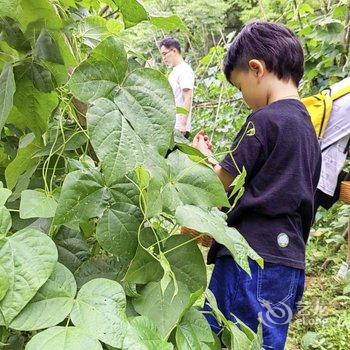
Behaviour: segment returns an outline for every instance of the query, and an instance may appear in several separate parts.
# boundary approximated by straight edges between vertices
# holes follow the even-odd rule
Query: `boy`
[[[321,168],[321,157],[319,145],[309,115],[300,101],[297,88],[304,72],[304,59],[301,45],[293,33],[282,25],[264,22],[254,22],[244,27],[232,44],[225,58],[224,69],[227,80],[240,90],[246,103],[253,111],[231,146],[231,151],[220,164],[213,157],[212,146],[203,132],[198,133],[193,142],[194,146],[206,155],[228,192],[234,179],[244,167],[247,172],[244,195],[233,210],[228,213],[228,225],[237,228],[253,248],[265,261],[265,269],[260,269],[256,263],[250,260],[251,278],[238,266],[225,248],[215,243],[209,252],[208,263],[216,262],[209,287],[216,297],[219,308],[228,319],[234,320],[233,314],[256,332],[260,320],[263,325],[264,349],[283,350],[285,344],[290,320],[304,291],[305,247],[313,218],[314,196]],[[212,316],[208,315],[208,320],[213,330],[218,333],[220,329]]]

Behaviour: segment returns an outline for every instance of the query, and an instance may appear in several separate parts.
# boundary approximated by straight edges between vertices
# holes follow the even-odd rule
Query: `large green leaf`
[[[57,261],[57,250],[52,240],[44,234],[34,229],[25,229],[16,233],[10,237],[8,239],[0,251],[0,263],[4,268],[9,276],[10,286],[5,297],[0,303],[0,307],[4,320],[5,324],[9,324],[33,297],[50,276],[54,268]]]
[[[0,264],[0,301],[3,299],[7,292],[10,286],[10,282],[7,274],[3,267]]]
[[[104,255],[99,255],[93,257],[85,262],[78,268],[74,274],[77,282],[78,288],[80,288],[86,283],[94,279],[99,278],[109,279],[114,281],[121,282],[126,272],[127,267],[127,263],[123,260],[108,256]]]
[[[13,71],[11,66],[6,64],[4,67],[0,76],[0,133],[6,121],[11,109],[13,105],[13,97],[16,90],[16,85],[15,83]],[[0,10],[1,8],[1,2],[0,4]]]
[[[8,118],[7,122],[14,125],[20,129],[25,130],[28,128],[34,132],[37,137],[40,137],[47,129],[49,120],[52,113],[58,104],[58,98],[57,93],[53,91],[49,93],[41,92],[35,88],[32,81],[24,77],[23,79],[16,80],[16,91],[14,95],[14,106]]]
[[[165,256],[176,279],[186,285],[190,292],[194,292],[200,289],[205,290],[207,283],[205,263],[201,252],[195,242],[189,242],[191,238],[180,235],[174,235],[167,239],[162,249],[166,253]],[[134,283],[145,284],[154,281],[159,281],[165,273],[159,262],[146,250],[143,247],[139,246],[125,277],[126,280]],[[149,248],[152,241],[149,237],[147,242],[141,242],[145,248]],[[153,232],[146,232],[152,238]],[[141,236],[145,236],[145,232],[141,232]],[[155,244],[152,251],[156,248]]]
[[[102,162],[102,171],[106,178],[107,183],[111,184],[120,179],[144,161],[146,154],[142,140],[138,136],[128,122],[122,115],[115,104],[111,101],[105,98],[97,99],[94,104],[88,111],[87,115],[88,129],[92,144],[97,155]]]
[[[141,22],[149,19],[148,15],[144,7],[136,0],[127,0],[129,1],[121,0],[113,0],[113,1],[118,7],[120,12],[122,13],[126,29],[127,28],[131,27]]]
[[[114,347],[121,347],[127,332],[128,324],[125,312],[126,306],[126,298],[122,286],[116,282],[107,279],[97,278],[85,284],[78,293],[77,299],[71,314],[71,319],[74,324],[105,343]]]
[[[142,316],[133,318],[130,324],[127,335],[124,341],[123,348],[125,350],[173,350],[173,345],[165,341],[160,335],[157,328],[153,322],[149,318]]]
[[[7,188],[3,188],[3,184],[0,180],[0,206],[4,206],[7,200],[10,196],[12,192],[8,189]]]
[[[200,289],[205,290],[207,285],[206,268],[202,253],[194,241],[190,242],[190,238],[182,235],[174,235],[167,240],[164,246],[164,252],[169,251],[165,255],[176,278],[176,280],[181,282],[186,285],[190,292],[195,292]]]
[[[165,30],[168,31],[181,30],[185,32],[189,32],[188,28],[187,27],[181,19],[181,18],[175,15],[170,15],[172,16],[151,16],[150,20],[151,24],[152,24],[159,29]]]
[[[22,31],[25,32],[27,28],[28,24],[38,21],[40,21],[40,28],[43,24],[46,28],[53,29],[58,29],[62,26],[62,22],[60,18],[57,10],[51,2],[47,0],[26,0],[21,2],[21,11],[19,11],[17,16],[13,16],[20,24]]]
[[[170,282],[163,295],[160,282],[151,282],[145,286],[145,288],[140,292],[141,296],[133,300],[133,305],[138,313],[151,319],[157,327],[163,339],[167,338],[179,320],[179,319],[190,299],[190,293],[185,285],[178,281],[178,292],[174,297],[175,288],[173,283]]]
[[[177,207],[176,214],[176,219],[180,225],[185,226],[203,233],[209,234],[212,237],[219,243],[225,246],[230,252],[237,263],[249,274],[250,270],[248,261],[248,257],[257,262],[263,268],[263,260],[249,245],[242,235],[235,229],[231,227],[228,227],[223,217],[214,211],[210,212],[202,208],[189,205]]]
[[[57,203],[54,197],[49,196],[44,192],[33,190],[26,190],[21,193],[20,212],[20,218],[25,219],[38,217],[45,218],[49,218],[54,216],[57,207]]]
[[[118,34],[123,28],[123,23],[115,20],[107,20],[100,16],[89,16],[80,21],[77,27],[77,34],[82,38],[84,43],[91,48],[95,48],[101,41],[114,34]]]
[[[48,93],[54,90],[56,82],[50,71],[40,65],[35,63],[30,63],[28,73],[36,89],[37,89],[42,92]]]
[[[20,6],[21,0],[0,0],[0,17],[4,17],[9,16],[7,17],[12,17],[16,16],[19,10]]]
[[[124,116],[132,126],[135,131],[145,144],[153,145],[162,155],[166,154],[171,142],[174,128],[176,112],[172,90],[165,76],[156,70],[148,69],[138,69],[130,74],[116,94],[114,98],[114,102]]]
[[[37,58],[58,64],[64,64],[63,58],[62,58],[60,53],[59,48],[55,41],[52,37],[48,31],[43,28],[40,33],[38,38],[35,44],[35,47],[34,52]]]
[[[10,212],[4,207],[0,207],[0,239],[4,238],[10,229],[12,225],[12,221]]]
[[[153,251],[155,253],[160,253],[157,249],[156,240],[154,234],[151,229],[143,229],[140,234],[140,244],[138,245],[136,253],[129,267],[125,276],[125,280],[133,283],[142,284],[146,284],[152,281],[158,281],[161,279],[164,272],[163,269],[157,260],[152,255],[149,250]],[[149,247],[154,246],[151,248]]]
[[[125,259],[129,261],[134,257],[138,244],[137,233],[142,220],[142,213],[138,207],[127,203],[118,203],[105,211],[96,228],[96,237],[101,246],[116,257]]]
[[[64,265],[57,263],[53,272],[49,278],[36,294],[30,302],[10,324],[11,329],[30,331],[51,327],[56,325],[64,320],[72,310],[77,287],[73,275]]]
[[[202,350],[206,344],[204,343],[213,343],[214,339],[212,335],[210,326],[205,318],[202,313],[194,308],[191,308],[184,316],[179,324],[176,329],[176,343],[178,348],[182,350]]]
[[[217,206],[229,206],[226,194],[223,185],[213,170],[206,165],[192,161],[188,156],[179,151],[175,151],[170,154],[168,158],[168,162],[170,167],[170,176],[162,191],[163,206],[174,212],[179,205],[188,204],[201,206],[209,208]]]
[[[67,175],[64,181],[54,220],[55,225],[73,222],[83,222],[95,217],[100,217],[108,204],[109,196],[102,175],[96,170],[91,169],[89,170],[81,170],[72,172]]]
[[[32,49],[31,48],[30,42],[19,28],[18,22],[9,18],[3,19],[0,21],[1,31],[1,37],[4,41],[0,44],[1,46],[1,50],[5,52],[10,54],[15,57],[21,57],[18,55],[20,52],[25,53]],[[8,47],[2,44],[6,42],[8,46],[16,50],[8,51]],[[7,0],[3,0],[7,3],[10,2]],[[16,12],[11,12],[13,16]],[[11,1],[15,2],[18,0],[13,0]],[[17,50],[17,55],[15,53]]]
[[[107,97],[115,87],[123,81],[128,66],[126,53],[123,46],[114,37],[109,37],[100,43],[92,52],[90,56],[75,69],[69,82],[69,86],[74,96],[84,102],[91,102],[100,97]]]
[[[55,236],[54,241],[57,247],[58,253],[58,261],[67,267],[70,271],[74,273],[81,265],[84,261],[88,259],[90,255],[90,248],[80,231],[71,229],[66,227],[62,226],[59,230]]]
[[[58,47],[60,55],[62,58],[66,69],[70,69],[71,68],[76,66],[77,65],[77,61],[75,57],[74,53],[67,36],[63,31],[57,31],[53,30],[49,32],[51,36],[54,40]],[[67,70],[66,71],[66,76],[67,74]]]
[[[34,154],[40,149],[39,143],[34,138],[34,134],[27,134],[21,139],[15,159],[9,164],[5,170],[5,176],[7,187],[12,190],[16,185],[22,174],[27,172],[29,169],[34,168],[39,164],[40,160],[39,158],[33,158]]]
[[[76,327],[53,327],[46,330],[35,335],[29,342],[26,346],[26,350],[71,350],[102,350],[102,346],[99,341],[90,336],[80,329]]]

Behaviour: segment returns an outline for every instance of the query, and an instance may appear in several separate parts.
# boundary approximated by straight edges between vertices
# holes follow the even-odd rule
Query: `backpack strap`
[[[334,101],[344,96],[349,93],[350,93],[350,85],[349,85],[347,86],[346,86],[341,89],[335,93],[331,95],[331,99]]]

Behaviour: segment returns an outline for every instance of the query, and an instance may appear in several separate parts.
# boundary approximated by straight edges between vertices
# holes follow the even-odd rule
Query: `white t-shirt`
[[[331,112],[329,120],[323,137],[320,141],[321,150],[336,142],[340,140],[344,137],[350,134],[350,93],[334,101]],[[330,87],[333,95],[342,88],[346,86],[350,85],[350,77],[335,84]]]
[[[183,60],[181,63],[174,67],[170,74],[168,79],[173,91],[175,102],[176,107],[183,107],[184,99],[183,101],[182,90],[185,89],[189,89],[194,90],[194,73],[190,65]],[[192,104],[187,119],[187,123],[186,130],[191,131],[192,108]],[[175,129],[179,129],[180,125],[180,115],[177,115],[176,118]]]
[[[319,183],[317,187],[326,194],[333,196],[337,185],[338,176],[344,166],[347,156],[344,152],[350,136],[350,94],[348,94],[334,101],[328,124],[324,136],[320,141],[320,144],[322,152],[322,165]],[[332,95],[342,88],[350,84],[350,77],[349,77],[331,86]]]

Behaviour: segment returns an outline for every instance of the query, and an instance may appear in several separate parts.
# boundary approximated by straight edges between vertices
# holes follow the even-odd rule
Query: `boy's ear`
[[[266,68],[264,62],[261,61],[256,59],[253,59],[248,62],[249,67],[258,78],[260,78],[264,75]]]

